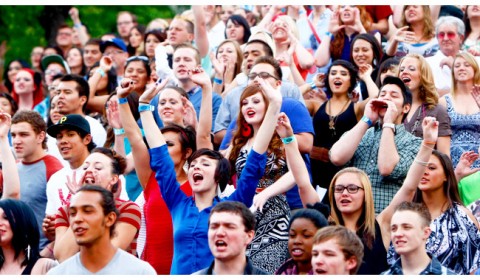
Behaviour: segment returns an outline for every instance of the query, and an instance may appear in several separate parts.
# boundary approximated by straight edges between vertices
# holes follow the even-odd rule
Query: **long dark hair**
[[[2,199],[0,202],[0,207],[4,212],[7,219],[10,225],[13,235],[11,243],[15,253],[14,258],[16,261],[20,256],[21,252],[25,252],[25,259],[21,262],[21,266],[34,265],[40,256],[39,252],[40,230],[33,210],[23,201],[11,199]],[[3,266],[5,261],[3,250],[4,249],[0,248],[0,270]]]
[[[6,65],[4,69],[3,78],[5,85],[9,92],[10,93],[11,93],[13,89],[13,85],[8,78],[8,73],[10,65],[14,62],[17,62],[21,64],[22,66],[22,68],[30,68],[30,64],[24,60],[22,59],[15,59],[6,64]]]
[[[460,197],[458,188],[458,184],[451,159],[445,154],[436,150],[433,150],[433,155],[439,160],[445,175],[446,180],[443,184],[443,189],[444,193],[447,198],[449,208],[451,208],[455,202],[461,205],[464,205]],[[422,190],[421,192],[418,188],[414,198],[413,202],[423,203]]]
[[[248,22],[244,17],[240,15],[235,14],[233,15],[232,15],[228,18],[227,23],[230,20],[235,24],[241,25],[244,29],[243,42],[241,43],[245,43],[248,42],[249,37],[250,39],[251,33],[250,26]],[[229,38],[227,36],[227,30],[225,27],[225,33],[224,31],[225,38]]]
[[[353,64],[354,62],[353,57],[352,57],[354,45],[357,40],[363,40],[369,43],[372,49],[373,55],[372,67],[375,69],[378,67],[383,55],[383,52],[381,47],[379,43],[376,38],[372,35],[368,33],[363,33],[363,34],[356,35],[351,44],[350,53],[350,60]]]
[[[352,92],[356,85],[357,81],[357,73],[355,68],[351,62],[345,60],[337,59],[331,65],[328,69],[327,74],[325,86],[327,91],[327,95],[331,96],[332,92],[329,84],[328,79],[331,70],[333,66],[341,66],[348,70],[350,77],[350,85],[348,89],[348,92]]]

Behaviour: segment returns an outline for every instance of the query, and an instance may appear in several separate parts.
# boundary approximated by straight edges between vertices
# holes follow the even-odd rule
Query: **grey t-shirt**
[[[81,262],[80,257],[80,252],[76,254],[50,270],[47,274],[50,275],[156,275],[156,272],[150,264],[137,258],[130,254],[118,248],[116,253],[110,262],[106,266],[96,273],[93,273],[86,269]]]

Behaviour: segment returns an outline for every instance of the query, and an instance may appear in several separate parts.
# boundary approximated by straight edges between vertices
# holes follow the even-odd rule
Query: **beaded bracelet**
[[[283,143],[284,145],[285,143],[285,145],[290,143],[294,141],[295,140],[295,136],[293,134],[292,136],[286,137],[281,139]]]

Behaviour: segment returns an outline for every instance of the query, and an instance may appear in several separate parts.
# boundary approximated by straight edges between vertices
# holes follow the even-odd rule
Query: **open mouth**
[[[342,85],[343,83],[341,81],[337,80],[336,79],[333,83],[334,85],[338,87]]]
[[[196,183],[203,180],[203,175],[202,175],[198,173],[194,173],[193,176],[194,183]]]
[[[320,269],[315,269],[315,274],[318,274],[316,275],[321,274],[325,274],[328,272],[326,270]]]
[[[247,110],[246,115],[247,113],[247,116],[251,118],[252,117],[255,115],[255,111],[253,110]]]
[[[403,79],[402,77],[402,80],[405,84],[410,82],[412,80],[408,77],[404,77]]]
[[[84,183],[87,184],[93,184],[95,183],[95,179],[93,175],[90,173],[86,175],[84,179]]]
[[[217,247],[221,247],[225,248],[227,246],[226,242],[223,241],[223,240],[219,240],[215,242],[215,246]]]

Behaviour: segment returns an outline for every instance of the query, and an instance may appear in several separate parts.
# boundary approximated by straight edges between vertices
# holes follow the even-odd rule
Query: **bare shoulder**
[[[462,211],[466,213],[467,215],[472,221],[476,226],[476,227],[480,229],[480,227],[478,221],[473,214],[469,209],[462,205],[459,206],[459,207]]]

